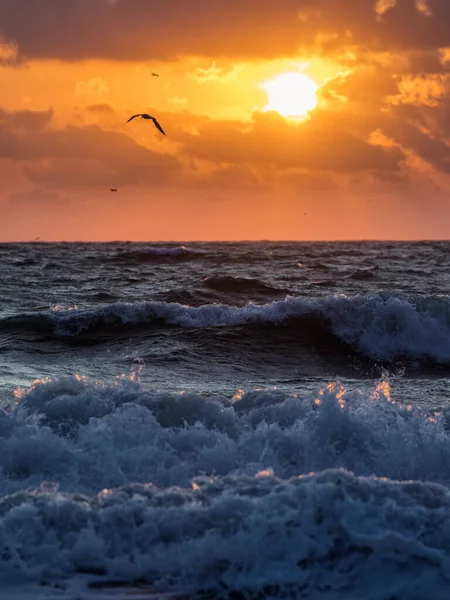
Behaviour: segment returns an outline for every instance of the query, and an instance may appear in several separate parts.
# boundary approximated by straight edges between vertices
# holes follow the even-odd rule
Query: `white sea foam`
[[[0,414],[0,584],[52,582],[80,573],[103,574],[106,579],[132,580],[144,578],[160,589],[175,589],[191,592],[205,588],[223,596],[234,590],[255,594],[264,588],[267,596],[315,598],[321,590],[324,599],[351,598],[380,600],[395,596],[407,599],[442,598],[449,585],[450,495],[446,486],[450,485],[450,437],[447,414],[426,414],[418,408],[395,404],[384,381],[369,395],[345,389],[336,382],[310,398],[269,389],[236,394],[235,398],[208,398],[192,394],[166,394],[142,387],[136,376],[105,385],[79,377],[36,382],[31,388],[17,391],[17,406]],[[406,484],[393,480],[416,480]]]
[[[138,481],[150,482],[165,487],[172,485],[189,486],[191,479],[199,473],[213,475],[245,474],[250,476],[270,466],[277,477],[286,478],[307,472],[342,467],[358,474],[384,476],[394,479],[412,479],[429,480],[450,485],[450,440],[446,413],[428,415],[421,409],[396,404],[390,401],[388,383],[382,383],[372,396],[356,391],[348,391],[336,382],[316,395],[308,397],[271,390],[250,391],[233,399],[203,397],[188,392],[175,395],[144,388],[138,381],[122,378],[110,385],[92,382],[84,378],[74,377],[35,383],[30,389],[18,391],[19,403],[16,408],[0,416],[0,466],[2,470],[1,489],[5,492],[27,488],[44,479],[57,481],[63,490],[93,494],[106,487],[115,487]]]
[[[157,588],[182,590],[188,593],[206,589],[223,597],[234,590],[249,595],[265,590],[268,597],[293,597],[314,598],[336,598],[383,599],[395,597],[415,599],[442,598],[449,585],[450,503],[447,490],[431,484],[395,483],[372,478],[357,478],[344,471],[333,470],[282,482],[271,476],[231,477],[217,480],[197,479],[190,490],[171,489],[162,490],[149,486],[134,485],[114,491],[105,490],[95,498],[57,494],[22,494],[8,498],[8,508],[2,507],[0,531],[3,559],[0,564],[0,576],[51,580],[81,572],[97,574],[103,572],[108,578],[129,581],[144,578]]]

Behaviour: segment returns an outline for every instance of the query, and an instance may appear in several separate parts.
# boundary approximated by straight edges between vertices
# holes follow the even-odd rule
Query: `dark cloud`
[[[168,154],[158,153],[138,144],[124,133],[104,130],[94,125],[82,127],[69,127],[58,129],[28,127],[25,131],[16,130],[5,123],[0,123],[0,158],[11,159],[25,163],[28,175],[34,182],[71,187],[87,187],[91,185],[109,185],[111,181],[116,184],[132,183],[154,186],[175,183],[180,176],[181,167],[176,158]],[[19,113],[8,114],[9,122],[20,123]]]
[[[114,110],[109,104],[103,103],[98,103],[100,104],[95,104],[87,106],[86,109],[87,111],[96,113],[105,114],[111,114],[115,111]]]
[[[40,111],[24,110],[12,112],[0,108],[0,128],[22,129],[29,132],[34,131],[38,131],[46,127],[51,122],[54,112],[52,108],[46,111]]]
[[[407,64],[403,70],[413,74],[430,73],[439,73],[448,71],[448,65],[444,64],[440,51],[437,49],[431,49],[433,50],[416,51],[406,54]]]
[[[349,74],[339,75],[332,79],[326,82],[320,87],[319,92],[320,97],[325,99],[329,102],[340,103],[343,108],[351,109],[352,114],[357,110],[367,113],[373,112],[380,109],[384,102],[386,97],[396,95],[399,90],[398,82],[395,78],[395,74],[390,70],[377,65],[364,65],[357,67]]]
[[[177,136],[184,145],[183,152],[189,155],[206,160],[235,164],[273,165],[279,168],[305,168],[313,170],[323,170],[347,173],[368,170],[394,171],[399,169],[399,164],[403,157],[402,152],[396,148],[382,148],[368,143],[350,131],[342,129],[332,113],[316,113],[313,118],[297,127],[288,124],[276,113],[269,112],[254,114],[255,123],[251,130],[243,130],[242,125],[225,122],[212,122],[202,127],[198,136],[182,131]]]
[[[257,190],[287,185],[312,190],[331,190],[339,180],[369,182],[374,180],[404,187],[411,183],[407,173],[408,157],[413,154],[443,173],[449,174],[450,104],[445,98],[434,105],[391,104],[383,101],[392,90],[390,78],[378,86],[379,94],[370,99],[364,94],[383,74],[376,70],[356,72],[341,81],[337,91],[348,96],[342,111],[316,109],[309,120],[295,126],[274,112],[254,113],[252,123],[213,120],[186,112],[160,114],[161,120],[166,123],[177,154],[157,152],[139,144],[125,132],[102,129],[97,125],[73,126],[57,129],[52,126],[53,111],[22,111],[14,113],[0,110],[0,158],[22,166],[25,174],[35,185],[56,190],[118,187],[128,185],[198,189]],[[162,150],[166,148],[166,139],[159,140]]]
[[[295,50],[300,44],[301,24],[297,17],[300,6],[311,6],[312,0],[283,0],[281,4],[265,0],[247,0],[244,8],[240,0],[197,0],[193,3],[182,0],[169,0],[162,2],[155,0],[117,0],[113,2],[105,0],[42,0],[0,0],[0,26],[6,40],[17,42],[22,53],[31,58],[59,58],[70,60],[89,58],[133,59],[140,60],[165,59],[186,54],[245,56],[271,56],[275,53]]]
[[[386,135],[404,148],[410,151],[428,163],[437,170],[450,175],[450,147],[448,141],[450,133],[448,121],[446,130],[430,129],[424,126],[425,120],[421,110],[419,110],[414,107],[401,107],[393,113],[404,118],[391,119],[383,124],[383,130]],[[449,114],[449,106],[446,109],[447,119]]]
[[[404,105],[397,108],[396,113],[400,122],[414,123],[418,127],[429,131],[430,135],[438,139],[450,139],[450,99],[446,98],[436,106],[408,106]]]
[[[296,52],[300,48],[321,48],[326,51],[354,44],[384,51],[395,48],[428,50],[450,45],[450,3],[446,0],[428,0],[432,16],[426,16],[417,9],[415,0],[397,0],[395,6],[380,16],[375,11],[376,0],[245,0],[197,0],[191,3],[184,0],[42,0],[0,0],[0,28],[8,43],[17,43],[21,53],[30,58],[60,58],[66,60],[101,58],[120,60],[163,60],[188,54],[221,57],[273,57]]]

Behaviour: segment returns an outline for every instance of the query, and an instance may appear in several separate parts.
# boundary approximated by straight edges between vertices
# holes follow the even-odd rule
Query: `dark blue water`
[[[140,582],[154,589],[211,597],[372,598],[444,598],[448,592],[449,555],[450,417],[450,243],[260,243],[243,244],[13,244],[0,246],[0,390],[3,409],[0,416],[0,586],[17,597],[27,592],[44,597],[101,597],[100,588],[72,589],[105,581]]]

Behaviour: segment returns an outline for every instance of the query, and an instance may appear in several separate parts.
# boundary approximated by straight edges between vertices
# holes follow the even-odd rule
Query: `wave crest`
[[[183,246],[171,246],[167,247],[159,246],[136,248],[117,251],[113,256],[106,258],[106,261],[120,263],[133,263],[156,262],[189,260],[197,258],[204,258],[207,253],[204,249]],[[101,257],[99,261],[104,262],[106,257]]]
[[[92,334],[113,328],[126,332],[135,327],[173,326],[212,329],[220,327],[250,326],[255,327],[289,327],[296,323],[296,330],[301,337],[302,327],[308,328],[308,322],[320,320],[328,331],[340,341],[348,345],[356,352],[379,361],[413,360],[426,361],[441,364],[450,364],[450,300],[446,297],[403,297],[385,293],[350,297],[338,295],[321,298],[307,298],[293,297],[263,305],[250,303],[243,307],[220,304],[208,304],[196,307],[185,306],[177,303],[154,302],[116,303],[84,309],[58,310],[24,314],[6,318],[0,322],[0,327],[9,330],[20,329],[46,331],[58,336],[79,336]]]

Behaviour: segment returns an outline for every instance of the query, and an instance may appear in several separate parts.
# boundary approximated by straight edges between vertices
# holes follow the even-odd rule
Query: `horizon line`
[[[388,238],[390,239],[368,238],[328,239],[264,239],[248,240],[244,239],[240,240],[223,239],[217,240],[184,240],[180,239],[162,240],[136,240],[122,239],[100,240],[47,240],[43,239],[35,240],[18,240],[0,241],[0,245],[9,244],[110,244],[116,243],[137,244],[217,244],[221,243],[228,244],[288,243],[416,243],[439,242],[450,242],[450,238],[422,238],[400,239]]]

